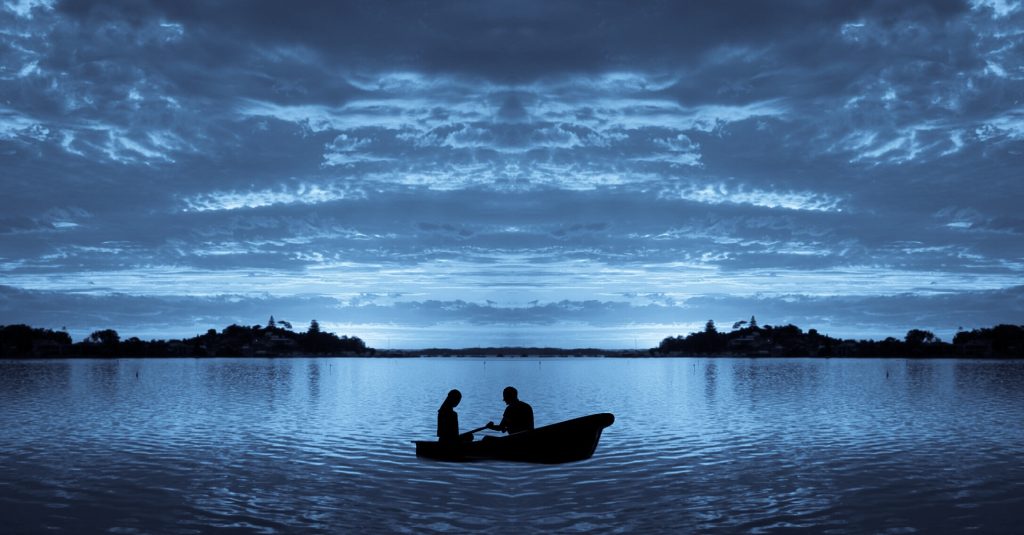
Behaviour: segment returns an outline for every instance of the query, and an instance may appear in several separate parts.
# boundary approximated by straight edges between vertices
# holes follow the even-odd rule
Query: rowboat
[[[482,439],[470,442],[415,441],[417,456],[441,461],[462,462],[485,460],[497,460],[552,464],[578,461],[590,458],[595,451],[603,429],[614,423],[614,416],[609,413],[600,413],[569,420],[501,437],[486,436]]]

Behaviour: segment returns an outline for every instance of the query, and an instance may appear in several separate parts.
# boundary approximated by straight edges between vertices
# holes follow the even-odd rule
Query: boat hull
[[[416,455],[420,457],[453,462],[465,462],[483,460],[499,460],[536,463],[553,464],[583,460],[591,457],[595,451],[603,429],[614,423],[614,416],[609,413],[601,413],[570,420],[502,437],[485,437],[481,440],[470,442],[459,442],[416,441]]]

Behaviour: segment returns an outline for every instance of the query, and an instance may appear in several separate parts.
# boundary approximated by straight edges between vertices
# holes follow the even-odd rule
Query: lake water
[[[490,533],[572,532],[933,532],[1019,532],[1024,521],[1024,361],[781,359],[225,359],[0,361],[0,532],[195,533],[199,532],[274,533],[486,531]],[[498,462],[451,464],[416,459],[412,440],[433,437],[436,410],[450,388],[459,388],[465,397],[458,409],[463,430],[501,418],[504,386],[513,384],[534,408],[537,426],[591,413],[612,412],[616,416],[590,461],[548,467]]]

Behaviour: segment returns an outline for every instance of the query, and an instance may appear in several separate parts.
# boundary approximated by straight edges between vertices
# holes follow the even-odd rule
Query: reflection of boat
[[[583,460],[593,456],[603,429],[614,422],[614,416],[608,412],[582,417],[502,437],[485,437],[481,440],[470,442],[456,442],[416,441],[416,456],[439,460],[459,462],[482,460],[502,460],[552,464]]]

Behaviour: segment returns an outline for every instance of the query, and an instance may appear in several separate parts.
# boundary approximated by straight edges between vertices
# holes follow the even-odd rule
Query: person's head
[[[448,394],[445,400],[442,405],[442,408],[452,408],[457,407],[460,402],[462,398],[461,392],[456,389],[452,389]]]
[[[508,405],[518,400],[518,393],[516,389],[511,386],[507,386],[503,391],[503,399]]]

